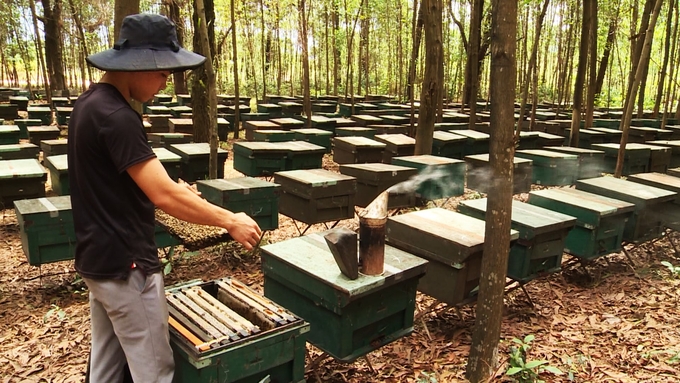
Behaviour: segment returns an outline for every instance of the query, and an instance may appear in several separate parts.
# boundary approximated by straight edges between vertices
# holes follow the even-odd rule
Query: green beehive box
[[[382,153],[386,146],[386,144],[364,137],[349,136],[351,137],[334,137],[332,141],[333,143],[333,160],[339,164],[345,164],[368,163],[381,162],[382,158]]]
[[[647,127],[639,126],[630,126],[628,130],[628,143],[644,143],[648,141],[656,140],[657,129]]]
[[[250,121],[244,121],[243,125],[245,132],[245,136],[246,140],[250,141],[254,141],[254,132],[257,130],[281,130],[278,125],[270,121],[261,121],[254,120]]]
[[[450,132],[440,131],[435,131],[433,134],[433,143],[432,154],[445,157],[457,159],[461,159],[464,157],[465,147],[467,144],[467,137],[461,136]]]
[[[466,166],[464,161],[450,158],[428,155],[417,155],[419,156],[396,157],[392,158],[392,164],[395,165],[415,168],[418,170],[419,178],[423,179],[416,191],[416,197],[428,200],[432,200],[462,195],[464,192]]]
[[[181,106],[186,106],[190,107],[191,106],[192,98],[190,94],[177,94],[176,96],[178,104]]]
[[[280,144],[287,149],[286,156],[285,169],[288,170],[311,169],[318,169],[322,168],[323,157],[326,152],[324,147],[303,141],[287,141]]]
[[[50,156],[61,155],[66,154],[68,149],[68,143],[67,139],[55,139],[51,140],[44,140],[40,142],[40,147],[43,153],[43,159]]]
[[[561,146],[564,142],[564,137],[558,135],[552,134],[545,132],[538,132],[538,136],[536,144],[537,148],[553,147],[557,146]]]
[[[280,143],[260,142],[235,142],[233,146],[234,158],[234,169],[248,176],[256,177],[259,176],[270,176],[279,171],[285,170],[286,166],[287,148]]]
[[[147,106],[147,113],[150,115],[168,115],[173,116],[173,115],[169,107],[162,105],[158,104],[160,105],[153,105]]]
[[[325,130],[331,132],[335,135],[335,132],[337,121],[334,119],[328,117],[317,115],[312,115],[310,119],[311,127],[320,129]],[[297,118],[304,122],[308,121],[305,117],[297,116],[294,118]]]
[[[28,119],[40,119],[43,125],[50,125],[52,122],[52,111],[50,107],[44,106],[29,106],[27,109]]]
[[[253,130],[253,141],[270,142],[280,142],[293,141],[295,138],[295,133],[290,131],[282,130],[277,130],[274,129],[270,130]]]
[[[495,185],[491,182],[489,156],[488,152],[487,154],[470,155],[465,157],[466,166],[467,170],[466,181],[467,188],[475,190],[484,193],[488,193]],[[533,177],[533,161],[525,158],[513,157],[513,194],[526,193],[530,191]]]
[[[191,143],[193,140],[193,135],[185,133],[149,133],[148,136],[149,141],[152,143],[152,147],[157,148],[166,147],[170,145],[178,144]]]
[[[36,145],[29,143],[18,143],[20,144],[0,145],[0,160],[25,159],[39,159],[40,152],[40,148]]]
[[[180,177],[181,169],[181,164],[182,158],[178,155],[172,152],[164,147],[159,147],[152,149],[163,166],[168,174],[169,177],[177,182]]]
[[[278,228],[278,221],[279,201],[281,189],[280,185],[256,178],[246,177],[221,179],[197,181],[197,187],[203,198],[214,204],[225,208],[233,212],[243,212],[255,220],[262,230],[273,230]]]
[[[27,128],[30,142],[36,145],[40,146],[41,141],[48,140],[55,140],[59,138],[61,132],[59,127],[53,125],[51,126],[28,126]]]
[[[540,148],[538,144],[539,136],[539,132],[535,132],[521,131],[520,133],[520,137],[518,149],[522,150],[527,149],[536,149]]]
[[[298,318],[293,321],[274,327],[268,325],[235,307],[228,301],[221,298],[217,282],[231,280],[226,278],[221,280],[202,283],[198,282],[190,282],[177,287],[173,286],[166,289],[166,294],[177,295],[184,289],[201,289],[244,317],[266,330],[232,341],[219,343],[205,351],[196,351],[195,346],[171,326],[170,331],[170,341],[175,362],[174,383],[207,383],[214,382],[237,383],[285,382],[304,383],[304,367],[307,336],[310,330],[309,324]],[[170,317],[184,315],[176,310],[170,309]],[[285,308],[279,308],[291,316]],[[273,302],[266,302],[271,305],[277,305]]]
[[[193,124],[193,120],[190,118],[169,118],[168,121],[169,133],[180,133],[189,134],[193,135],[194,128]]]
[[[659,119],[641,118],[635,118],[631,119],[631,126],[636,126],[654,128],[659,128],[661,125],[661,120]]]
[[[71,100],[67,97],[61,96],[59,97],[52,97],[51,100],[52,105],[50,106],[53,108],[64,106],[70,106],[71,104]]]
[[[467,145],[465,146],[465,150],[464,155],[471,155],[487,153],[489,152],[489,141],[490,135],[485,133],[467,129],[460,130],[452,130],[448,132],[458,135],[463,136],[467,138]]]
[[[671,149],[671,154],[670,161],[668,167],[671,168],[675,168],[680,166],[680,140],[656,140],[647,142],[647,144],[655,146],[660,146],[667,147]]]
[[[539,185],[550,186],[560,186],[573,184],[577,178],[579,173],[579,160],[578,156],[572,154],[568,154],[545,150],[539,149],[535,150],[517,150],[515,156],[522,158],[533,160],[532,182]]]
[[[577,179],[600,177],[605,170],[604,161],[604,152],[599,150],[579,148],[566,146],[552,146],[543,148],[546,150],[570,154],[578,156],[578,174]]]
[[[611,128],[606,128],[602,127],[604,128],[592,128],[591,130],[600,132],[605,134],[604,143],[616,143],[616,144],[620,143],[623,132],[617,129]]]
[[[631,144],[626,146],[624,153],[624,159],[622,175],[626,175],[640,173],[648,172],[651,155],[651,148]],[[618,156],[618,153],[620,145],[619,143],[610,143],[606,144],[599,144],[593,145],[592,149],[597,150],[605,151],[605,171],[609,173],[614,173]]]
[[[176,144],[168,146],[167,149],[181,157],[181,167],[180,178],[187,182],[194,182],[200,179],[207,179],[209,174],[210,150],[210,145],[207,143],[188,143],[186,144]],[[217,152],[218,160],[217,158],[217,178],[224,178],[224,166],[228,156],[228,152],[218,147]]]
[[[299,119],[287,117],[279,118],[271,119],[270,121],[276,124],[280,127],[279,129],[283,130],[287,130],[300,129],[304,128],[305,123]]]
[[[415,154],[415,139],[404,134],[379,134],[375,136],[375,140],[386,144],[383,154],[382,163],[390,164],[393,157],[411,156]]]
[[[18,110],[21,111],[27,111],[28,104],[29,100],[28,97],[24,96],[10,96],[9,99],[9,103],[12,104],[16,105]]]
[[[577,218],[518,201],[513,199],[512,208],[511,227],[519,232],[519,238],[510,249],[507,274],[510,278],[524,283],[550,273],[560,271],[566,236],[574,226]],[[484,220],[487,212],[487,199],[481,199],[461,201],[457,208],[460,212],[473,217]]]
[[[312,103],[312,112],[325,113],[335,113],[337,109],[337,103],[321,102],[315,102],[317,103]]]
[[[312,128],[302,128],[300,129],[295,129],[291,130],[295,135],[294,137],[296,141],[303,141],[311,143],[320,146],[324,147],[326,153],[331,153],[331,142],[333,135],[331,132],[320,129]]]
[[[19,127],[15,125],[0,125],[0,145],[19,144],[20,140],[21,131]]]
[[[179,118],[184,114],[192,113],[192,109],[188,106],[184,105],[179,105],[175,106],[169,107],[170,112],[174,117]]]
[[[398,134],[407,135],[409,131],[408,125],[399,125],[383,124],[381,125],[368,125],[365,127],[377,130],[376,131],[376,135],[391,135]]]
[[[621,121],[618,119],[594,119],[593,122],[593,126],[599,128],[607,128],[614,129],[618,130],[620,126]]]
[[[367,163],[365,164],[350,164],[340,165],[340,173],[350,176],[355,177],[357,181],[357,191],[356,206],[365,207],[369,204],[384,191],[391,187],[409,179],[417,175],[418,171],[417,168],[378,163]],[[415,191],[411,188],[408,187],[391,191],[388,198],[388,209],[392,209],[415,206]]]
[[[294,170],[278,172],[274,174],[274,181],[281,186],[280,213],[309,225],[319,223],[354,218],[355,199],[357,192],[357,183],[355,178],[322,169],[308,169],[306,170]]]
[[[278,103],[282,108],[282,114],[287,116],[298,115],[302,114],[303,110],[303,106],[301,103],[293,101],[283,101]]]
[[[335,121],[335,128],[353,127],[357,127],[354,121],[348,118],[340,117],[333,117],[335,118],[331,118]]]
[[[389,124],[381,118],[376,116],[365,114],[356,114],[349,117],[356,123],[356,126],[361,126],[376,125]]]
[[[13,120],[17,118],[19,118],[18,109],[17,105],[11,104],[0,104],[0,118],[7,120]]]
[[[386,229],[387,233],[386,240],[389,244],[429,261],[427,273],[418,283],[418,290],[447,304],[459,305],[471,297],[471,293],[479,285],[485,229],[485,222],[469,216],[441,208],[433,208],[402,214],[388,218]],[[518,231],[511,230],[511,241],[518,239]]]
[[[581,128],[579,131],[579,138],[578,147],[589,149],[596,149],[591,146],[596,144],[600,144],[604,143],[607,136],[605,133],[595,130],[589,129],[585,129]],[[565,145],[569,145],[569,138],[571,133],[571,129],[565,129]]]
[[[29,126],[38,126],[42,124],[42,121],[39,119],[16,119],[12,122],[20,128],[20,138],[23,139],[29,139],[29,136],[27,128]]]
[[[262,103],[264,104],[259,104],[257,105],[257,109],[259,113],[267,113],[272,117],[278,117],[282,115],[282,108],[280,105],[271,103]]]
[[[263,121],[267,121],[268,120],[272,117],[270,114],[266,113],[247,113],[241,112],[240,115],[240,120],[243,122]],[[243,110],[243,105],[241,105],[240,109]]]
[[[577,221],[575,226],[566,237],[564,251],[581,259],[592,260],[608,254],[620,252],[622,247],[624,228],[634,209],[634,205],[624,201],[611,198],[570,188],[561,188],[559,189],[548,189],[530,192],[528,202],[533,205],[576,217]]]
[[[680,178],[676,175],[672,174],[652,173],[640,173],[638,174],[627,176],[627,180],[649,186],[671,191],[676,193],[680,193]],[[680,194],[678,194],[674,202],[680,206]]]
[[[172,102],[173,98],[173,96],[172,95],[164,94],[156,94],[153,99],[153,103],[157,105],[157,104],[164,103]]]
[[[656,172],[665,173],[670,166],[672,155],[672,149],[666,146],[644,144],[630,143],[626,147],[631,149],[638,148],[650,148],[650,157],[648,167],[648,172]]]
[[[375,139],[374,138],[377,132],[377,130],[373,128],[363,127],[355,127],[352,126],[348,127],[342,127],[336,128],[335,132],[337,137],[355,137],[353,136],[363,137],[371,139]]]
[[[66,106],[55,107],[55,114],[58,126],[59,125],[67,125],[68,121],[67,121],[71,114],[74,107]]]
[[[361,274],[353,281],[342,275],[323,237],[323,232],[291,239],[262,247],[262,267],[264,275],[264,289],[265,295],[310,323],[309,342],[340,361],[350,362],[412,332],[415,306],[416,288],[419,279],[425,272],[427,261],[386,244],[384,253],[385,271],[382,275],[370,276]]]
[[[7,207],[12,201],[20,199],[36,198],[45,196],[45,185],[47,178],[47,172],[40,164],[37,159],[13,159],[0,161],[0,203],[2,203]]]
[[[576,185],[577,189],[629,202],[635,204],[635,212],[625,225],[623,240],[628,242],[639,243],[659,237],[665,229],[665,223],[660,215],[656,214],[655,210],[661,209],[666,206],[672,205],[678,193],[612,177],[601,177],[577,181]]]
[[[76,241],[70,200],[70,196],[61,196],[35,199],[26,199],[15,201],[14,206],[21,233],[22,248],[30,265],[35,266],[58,261],[73,259]]]
[[[61,196],[70,195],[70,190],[68,174],[68,163],[66,154],[61,154],[47,157],[44,159],[44,163],[49,172],[51,185],[52,189],[57,195]]]

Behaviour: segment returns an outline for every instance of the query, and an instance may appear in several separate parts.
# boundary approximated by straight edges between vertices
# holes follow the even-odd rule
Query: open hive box
[[[176,369],[174,382],[257,382],[268,376],[272,382],[304,382],[304,353],[309,324],[243,284],[231,278],[224,278],[209,282],[196,281],[166,289],[166,295],[170,317],[171,344],[174,350]]]

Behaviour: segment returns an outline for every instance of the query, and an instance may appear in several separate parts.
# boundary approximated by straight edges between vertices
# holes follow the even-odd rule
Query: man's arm
[[[129,167],[127,172],[149,199],[159,208],[165,212],[179,219],[193,223],[220,227],[225,228],[234,239],[250,250],[259,242],[261,231],[256,222],[243,213],[235,213],[212,204],[199,197],[196,193],[188,188],[173,181],[167,174],[165,169],[157,158],[152,158]]]

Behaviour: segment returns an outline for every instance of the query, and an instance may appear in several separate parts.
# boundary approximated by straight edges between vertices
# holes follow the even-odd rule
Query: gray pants
[[[123,382],[123,366],[127,360],[133,380],[142,383],[171,383],[174,371],[174,362],[169,342],[167,305],[164,292],[164,285],[162,275],[158,273],[147,276],[139,269],[133,269],[126,281],[116,280],[102,280],[84,279],[89,289],[92,341],[90,379],[90,383],[107,383]]]

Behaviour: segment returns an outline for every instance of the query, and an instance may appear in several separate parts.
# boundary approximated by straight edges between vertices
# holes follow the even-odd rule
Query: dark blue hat
[[[124,72],[143,71],[159,71],[168,70],[173,72],[197,68],[205,62],[205,57],[182,48],[178,43],[175,24],[165,16],[153,14],[136,14],[125,17],[121,26],[119,38],[113,48],[102,52],[90,55],[86,59],[89,64],[96,68],[106,71],[120,71]]]

